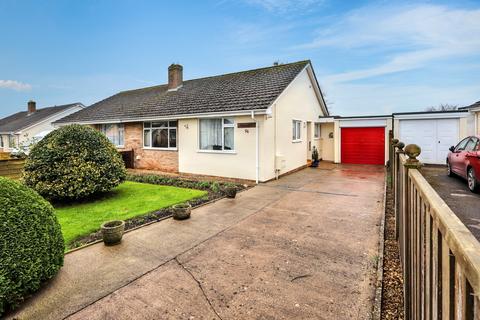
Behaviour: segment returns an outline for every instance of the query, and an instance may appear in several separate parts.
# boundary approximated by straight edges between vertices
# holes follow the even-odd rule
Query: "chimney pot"
[[[28,104],[28,114],[31,114],[35,112],[36,110],[36,102],[32,100],[29,100],[27,106]]]
[[[183,82],[183,67],[179,64],[171,64],[168,69],[168,90],[175,90],[182,86]]]

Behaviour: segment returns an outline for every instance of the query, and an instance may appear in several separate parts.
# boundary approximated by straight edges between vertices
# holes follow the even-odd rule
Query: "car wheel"
[[[467,174],[467,180],[470,191],[475,192],[478,190],[478,184],[476,176],[473,168],[469,168]]]
[[[451,177],[454,175],[451,169],[451,166],[449,162],[447,160],[447,174],[450,178]]]

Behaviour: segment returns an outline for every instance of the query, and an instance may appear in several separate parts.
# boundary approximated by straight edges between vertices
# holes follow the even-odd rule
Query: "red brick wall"
[[[166,171],[167,172],[178,172],[178,151],[154,150],[143,149],[143,123],[139,123],[125,123],[125,146],[122,150],[134,150],[135,168],[142,169]]]

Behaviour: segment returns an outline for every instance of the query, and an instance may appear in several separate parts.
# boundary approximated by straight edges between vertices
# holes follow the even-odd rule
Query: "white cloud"
[[[332,110],[332,114],[345,116],[346,115],[364,115],[387,114],[395,112],[425,111],[427,107],[439,105],[445,103],[462,106],[469,105],[479,100],[480,84],[462,85],[444,85],[438,86],[425,84],[421,85],[417,84],[399,85],[393,86],[387,83],[375,84],[365,84],[338,83],[331,85],[325,84],[324,88],[327,93],[327,100],[333,101]]]
[[[0,88],[8,89],[12,89],[18,91],[24,91],[29,90],[33,87],[30,84],[24,83],[18,81],[12,80],[0,80]]]
[[[291,10],[304,10],[323,3],[323,0],[244,0],[249,4],[259,6],[271,12],[275,12],[284,13]]]
[[[332,75],[324,79],[329,82],[345,82],[420,68],[433,61],[439,61],[450,58],[458,58],[480,54],[480,10],[454,9],[443,6],[431,5],[408,6],[381,8],[368,7],[351,12],[340,18],[338,22],[331,27],[318,31],[315,38],[310,42],[294,47],[298,49],[337,48],[371,52],[375,55],[380,55],[383,62],[371,67]]]

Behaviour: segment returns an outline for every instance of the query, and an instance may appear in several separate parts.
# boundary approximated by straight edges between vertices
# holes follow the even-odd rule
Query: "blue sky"
[[[184,65],[184,78],[189,79],[271,65],[275,61],[288,62],[311,59],[321,86],[325,93],[332,114],[345,115],[381,114],[404,111],[417,111],[443,103],[467,105],[480,100],[480,2],[476,1],[371,1],[279,0],[133,1],[20,1],[0,0],[0,117],[26,109],[26,102],[33,98],[40,107],[76,102],[89,105],[122,90],[166,83],[168,65],[175,62]]]

